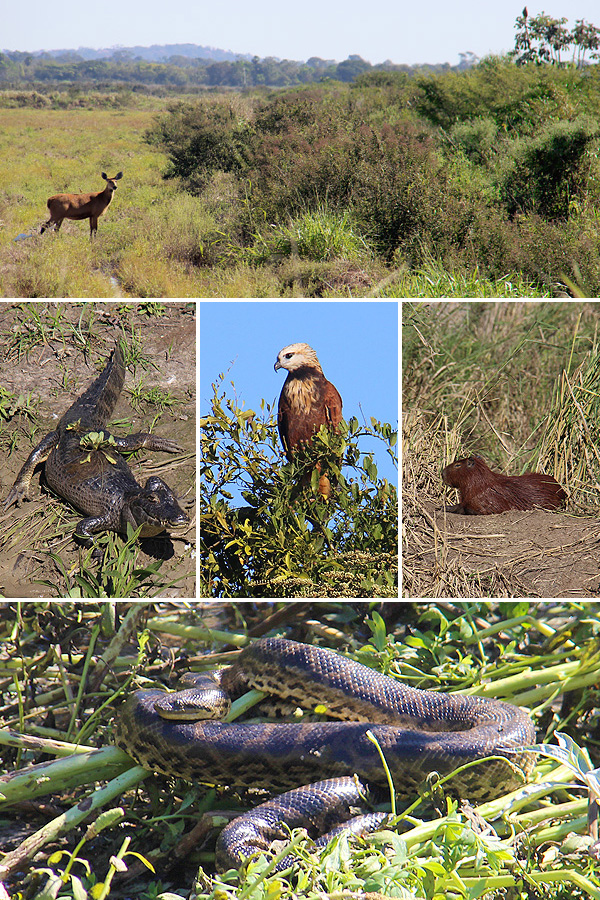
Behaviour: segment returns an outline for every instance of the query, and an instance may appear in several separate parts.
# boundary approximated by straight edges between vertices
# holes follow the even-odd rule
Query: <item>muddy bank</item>
[[[108,597],[120,578],[103,577],[97,563],[85,564],[85,554],[70,535],[81,516],[45,488],[42,467],[36,469],[30,488],[31,501],[3,512],[2,504],[27,456],[98,374],[119,337],[123,336],[135,351],[135,364],[128,367],[124,388],[111,420],[110,430],[116,435],[152,430],[156,434],[176,440],[187,452],[174,455],[143,451],[127,459],[134,476],[142,485],[149,476],[157,473],[173,489],[191,520],[189,528],[169,538],[142,541],[127,563],[133,571],[163,560],[158,572],[145,579],[146,588],[134,586],[131,596],[143,596],[151,584],[161,597],[195,597],[195,450],[196,442],[195,399],[195,306],[186,302],[169,304],[70,302],[0,304],[0,355],[2,359],[0,411],[0,593],[7,597],[58,597],[78,589],[78,577],[104,584]],[[9,414],[16,403],[17,412]]]

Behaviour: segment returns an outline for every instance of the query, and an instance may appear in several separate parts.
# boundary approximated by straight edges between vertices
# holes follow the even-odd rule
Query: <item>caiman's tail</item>
[[[90,431],[104,426],[112,414],[124,384],[125,374],[124,358],[121,346],[118,342],[104,370],[65,414],[62,421],[67,424],[81,419],[81,425]]]

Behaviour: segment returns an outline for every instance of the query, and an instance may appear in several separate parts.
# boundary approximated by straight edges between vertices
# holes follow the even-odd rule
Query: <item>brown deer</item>
[[[90,218],[90,239],[92,239],[97,231],[98,219],[104,212],[110,203],[114,192],[117,188],[116,182],[124,176],[121,171],[111,179],[102,171],[102,178],[107,182],[104,190],[97,192],[74,194],[60,194],[50,197],[47,202],[47,206],[50,213],[50,219],[41,226],[41,233],[53,225],[57,233],[64,219],[80,220]]]

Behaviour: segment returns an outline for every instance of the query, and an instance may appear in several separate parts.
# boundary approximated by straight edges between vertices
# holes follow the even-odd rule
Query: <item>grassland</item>
[[[165,158],[143,142],[143,134],[150,125],[155,111],[148,108],[119,110],[103,109],[0,109],[0,151],[6,162],[0,176],[0,279],[2,296],[22,297],[157,297],[194,296],[203,294],[202,273],[184,266],[177,258],[176,242],[184,237],[189,241],[212,224],[200,202],[177,192],[175,185],[162,182],[161,171]],[[125,175],[107,213],[100,221],[97,240],[90,245],[88,223],[64,222],[60,235],[38,235],[40,224],[47,218],[46,200],[52,193],[102,189],[101,171],[113,174],[121,168]],[[15,241],[19,234],[32,235]]]
[[[251,240],[239,234],[244,202],[243,180],[231,173],[216,173],[201,196],[186,191],[180,181],[163,179],[168,160],[161,147],[148,145],[143,136],[174,100],[131,93],[119,105],[100,93],[78,99],[71,109],[0,106],[0,152],[4,161],[0,177],[0,295],[6,297],[141,297],[268,297],[272,296],[505,297],[551,296],[555,287],[535,285],[516,270],[491,277],[473,265],[465,270],[426,256],[416,266],[403,260],[384,261],[342,217],[290,216],[269,236],[269,220]],[[65,221],[59,234],[39,234],[40,225],[47,218],[46,199],[54,193],[101,190],[101,171],[114,174],[121,169],[125,173],[110,207],[100,220],[97,238],[90,244],[88,222]],[[307,232],[316,249],[299,256]],[[236,106],[246,107],[257,99],[237,94]]]

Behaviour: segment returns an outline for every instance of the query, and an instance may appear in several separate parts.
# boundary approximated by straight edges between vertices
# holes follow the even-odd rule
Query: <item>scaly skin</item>
[[[183,449],[176,442],[146,433],[139,433],[123,438],[114,438],[114,444],[91,450],[80,446],[80,440],[86,434],[102,430],[106,441],[110,436],[105,426],[115,407],[125,379],[125,367],[121,348],[118,343],[105,369],[83,394],[63,415],[55,431],[48,434],[32,452],[23,466],[4,504],[4,509],[27,498],[34,468],[45,461],[45,478],[50,488],[86,516],[77,525],[74,536],[87,545],[92,544],[92,534],[107,530],[126,533],[128,523],[136,528],[142,525],[141,537],[148,537],[190,521],[180,506],[170,488],[158,477],[150,477],[143,488],[137,482],[119,451],[133,451],[144,448],[163,452],[177,452]]]

